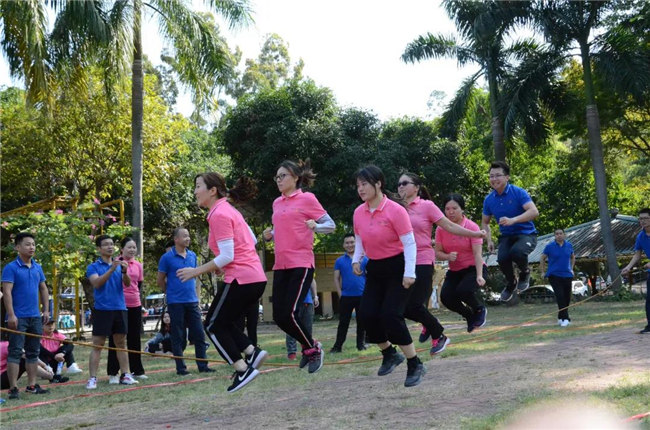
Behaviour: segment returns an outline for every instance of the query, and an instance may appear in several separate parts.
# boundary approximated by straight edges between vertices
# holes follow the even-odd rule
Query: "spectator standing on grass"
[[[141,293],[144,277],[142,264],[135,259],[137,252],[137,246],[135,240],[130,237],[126,237],[120,242],[121,250],[121,255],[119,259],[127,263],[127,270],[130,280],[130,284],[124,284],[123,289],[127,310],[128,330],[126,342],[128,351],[141,351],[142,315]],[[141,358],[141,354],[134,352],[128,352],[129,367],[136,379],[147,379]],[[119,364],[114,350],[109,350],[107,364],[107,373],[109,376],[109,383],[119,383]],[[111,339],[109,339],[109,347],[115,346]]]
[[[312,283],[305,299],[301,305],[297,306],[297,310],[296,317],[308,330],[312,330],[315,310],[319,305],[319,299],[317,293],[317,284],[315,279],[312,279]],[[297,341],[287,334],[285,337],[285,343],[288,359],[292,361],[296,359],[297,355]],[[300,363],[299,368],[304,368],[309,362],[307,356],[303,355]]]
[[[630,271],[642,258],[642,252],[646,253],[646,257],[650,259],[650,208],[645,208],[640,210],[638,219],[641,226],[641,230],[637,236],[634,247],[635,253],[628,265],[623,268],[621,274],[626,276]],[[646,300],[645,307],[647,323],[644,329],[639,332],[642,334],[650,334],[650,262],[643,265],[643,268],[646,269],[647,274],[646,287]]]
[[[43,337],[40,341],[41,344],[39,358],[57,372],[53,379],[59,382],[62,378],[57,370],[59,363],[65,363],[68,374],[75,374],[83,372],[78,366],[73,355],[74,345],[70,343],[64,343],[63,341],[67,340],[66,336],[55,329],[55,321],[51,318],[47,323],[43,325]],[[51,338],[46,339],[45,337]]]
[[[157,284],[166,295],[168,312],[171,320],[171,335],[172,351],[174,356],[182,356],[186,345],[186,330],[189,330],[189,336],[194,342],[195,358],[207,359],[206,346],[197,290],[196,280],[192,278],[182,282],[177,275],[177,271],[184,268],[196,268],[197,258],[195,253],[188,249],[190,242],[190,236],[187,229],[178,226],[173,232],[174,246],[160,258],[158,270]],[[183,359],[176,359],[176,375],[184,376],[190,374]],[[205,361],[196,361],[198,372],[214,372]]]
[[[366,349],[365,342],[365,331],[358,317],[360,304],[364,289],[366,280],[366,267],[368,260],[364,255],[360,262],[360,266],[362,274],[358,276],[353,273],[352,266],[352,258],[354,254],[355,244],[355,237],[353,233],[347,233],[344,237],[343,242],[343,246],[345,253],[335,261],[334,270],[334,282],[339,298],[339,321],[336,339],[334,344],[330,351],[332,353],[337,353],[341,352],[346,338],[353,310],[356,312],[356,344],[359,351]]]
[[[94,297],[94,304],[92,338],[94,348],[90,351],[89,366],[90,377],[86,385],[86,389],[96,389],[97,383],[97,374],[101,353],[101,349],[104,345],[107,337],[112,336],[116,347],[124,349],[126,345],[126,335],[128,331],[127,311],[123,291],[123,284],[129,285],[131,281],[127,270],[128,266],[126,262],[113,258],[115,248],[113,240],[110,236],[100,235],[95,240],[99,255],[99,259],[87,267],[86,276],[93,287]],[[122,351],[116,353],[122,375],[118,383],[128,385],[137,384],[130,371],[127,352]]]
[[[555,294],[558,308],[558,324],[562,327],[567,327],[570,323],[568,309],[564,309],[569,306],[572,295],[572,283],[574,274],[573,270],[575,263],[575,256],[572,244],[566,240],[566,235],[564,229],[559,228],[554,230],[554,236],[555,240],[546,245],[540,258],[540,271],[544,277],[547,277]],[[548,259],[548,269],[545,271],[545,266]]]
[[[7,317],[7,328],[21,332],[28,333],[40,336],[42,332],[42,324],[50,319],[48,308],[49,294],[45,281],[45,277],[41,267],[34,259],[36,246],[33,234],[23,232],[16,235],[14,243],[17,254],[17,258],[5,266],[2,272],[2,282],[3,296]],[[38,337],[34,337],[11,333],[9,339],[7,358],[7,376],[10,387],[8,399],[15,399],[19,398],[17,383],[21,358],[24,348],[25,358],[25,367],[28,377],[27,393],[38,394],[46,394],[48,390],[43,389],[36,382],[40,342]],[[39,310],[39,295],[42,313]]]
[[[502,301],[507,302],[511,300],[516,292],[522,292],[528,289],[530,285],[530,270],[528,264],[528,255],[535,249],[537,241],[537,233],[533,221],[540,214],[527,191],[519,187],[509,183],[509,177],[510,167],[503,161],[496,161],[491,164],[489,171],[489,181],[493,191],[484,199],[482,221],[482,227],[487,233],[488,252],[493,252],[495,248],[490,233],[490,221],[493,216],[499,225],[500,235],[498,242],[498,249],[497,258],[499,266],[506,279],[506,284],[500,295]],[[515,275],[513,263],[517,265],[519,272],[518,279]]]

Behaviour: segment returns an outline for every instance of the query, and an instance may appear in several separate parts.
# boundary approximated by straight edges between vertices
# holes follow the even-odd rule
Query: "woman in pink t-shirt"
[[[235,370],[232,384],[227,388],[227,392],[234,392],[242,388],[254,379],[259,373],[258,369],[269,354],[255,345],[244,333],[238,322],[244,311],[254,303],[258,303],[264,291],[267,280],[255,247],[257,242],[252,231],[239,211],[227,201],[244,202],[254,197],[258,191],[256,185],[249,178],[240,178],[233,188],[227,189],[224,177],[215,172],[196,175],[194,193],[199,206],[210,209],[207,216],[209,228],[208,244],[216,258],[196,268],[182,268],[177,271],[178,278],[183,282],[209,272],[223,272],[225,285],[218,290],[205,318],[205,331],[219,353]]]
[[[485,281],[483,277],[482,239],[461,237],[437,228],[435,238],[435,248],[437,259],[449,261],[449,266],[441,292],[441,301],[449,309],[463,316],[467,322],[467,331],[472,332],[475,328],[482,327],[486,323],[487,309],[480,302],[476,295],[478,288],[485,285]],[[450,194],[444,201],[445,214],[452,222],[469,230],[479,231],[478,225],[465,217],[464,212],[465,203],[462,196],[458,194]]]
[[[273,283],[273,319],[284,332],[302,344],[302,357],[300,363],[300,369],[308,365],[308,373],[314,373],[322,368],[323,358],[322,344],[313,339],[311,328],[305,325],[298,316],[299,307],[304,301],[312,282],[315,264],[313,250],[314,233],[331,233],[335,228],[335,224],[314,195],[309,192],[303,192],[302,187],[312,187],[315,177],[308,161],[296,163],[286,160],[279,165],[274,179],[281,194],[273,203],[272,228],[266,229],[263,234],[265,241],[273,240],[275,244],[275,257]]]
[[[360,261],[365,253],[368,259],[366,270],[366,282],[358,313],[361,322],[366,329],[366,338],[369,343],[377,343],[381,350],[384,359],[378,371],[379,376],[387,375],[404,361],[404,356],[397,351],[394,345],[398,345],[407,359],[407,374],[404,386],[410,387],[418,385],[426,371],[423,364],[417,356],[413,342],[404,319],[404,314],[412,286],[415,281],[416,244],[410,219],[406,210],[402,205],[388,198],[385,189],[385,178],[380,168],[370,165],[358,171],[356,180],[358,193],[363,203],[355,209],[353,218],[355,238],[355,249],[352,261],[354,274],[361,275]]]
[[[411,288],[411,292],[405,313],[405,317],[422,324],[422,331],[419,338],[420,342],[425,342],[430,336],[432,345],[430,351],[431,356],[442,352],[449,343],[449,339],[443,334],[444,328],[434,316],[427,310],[427,305],[432,293],[432,286],[435,258],[435,254],[432,244],[432,230],[434,224],[448,232],[465,237],[483,237],[484,232],[472,231],[450,221],[433,202],[429,193],[419,176],[413,173],[405,172],[400,177],[398,183],[398,192],[401,198],[406,202],[414,233],[417,248],[416,271],[416,281]]]
[[[127,349],[134,351],[141,351],[142,306],[140,297],[144,278],[143,273],[143,267],[141,263],[135,259],[137,252],[137,246],[135,240],[130,237],[125,237],[120,244],[121,254],[119,259],[127,262],[127,269],[131,282],[129,285],[123,284],[125,303],[127,307],[128,329],[126,343],[127,341]],[[115,350],[108,350],[107,373],[109,376],[109,382],[118,384],[120,367]],[[129,367],[135,378],[140,379],[147,379],[140,354],[136,353],[128,353]],[[109,338],[109,347],[116,347],[111,335]]]

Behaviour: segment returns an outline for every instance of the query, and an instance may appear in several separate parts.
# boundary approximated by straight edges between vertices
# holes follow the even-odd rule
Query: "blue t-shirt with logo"
[[[561,247],[554,239],[553,241],[547,244],[543,252],[548,258],[548,266],[546,276],[552,276],[568,278],[573,278],[573,272],[571,268],[571,256],[574,252],[571,242],[565,241]]]
[[[341,280],[341,295],[355,297],[363,295],[366,279],[365,272],[368,258],[364,256],[360,262],[360,267],[362,272],[362,276],[358,276],[353,273],[352,264],[352,259],[348,254],[344,254],[335,261],[334,270],[338,270],[340,272]]]
[[[501,217],[505,217],[512,218],[520,215],[525,212],[524,205],[532,200],[529,194],[524,189],[508,183],[505,188],[502,194],[498,194],[495,189],[484,199],[483,210],[483,215],[488,216],[495,216],[497,223]],[[502,236],[527,235],[537,234],[533,221],[527,221],[509,226],[498,225]]]
[[[635,248],[634,246],[635,251],[644,251],[647,258],[650,258],[650,235],[646,234],[644,229],[640,232],[637,236],[635,243]],[[650,269],[646,270],[650,273]]]
[[[159,264],[158,271],[166,274],[166,298],[168,304],[183,303],[198,303],[198,298],[196,294],[196,280],[193,278],[182,283],[177,276],[175,272],[179,269],[189,267],[194,269],[197,265],[197,256],[191,250],[187,249],[185,257],[177,253],[176,248],[172,247],[170,251],[166,252],[160,259]]]
[[[39,305],[39,285],[46,280],[41,267],[32,257],[31,262],[31,266],[27,266],[18,256],[15,260],[5,266],[2,272],[2,282],[13,283],[12,297],[14,313],[17,318],[31,318],[40,316]]]
[[[98,310],[127,310],[124,297],[122,278],[122,266],[117,266],[115,270],[104,284],[98,288],[94,288],[94,308]],[[86,273],[86,277],[90,278],[93,273],[101,277],[111,268],[112,264],[106,263],[101,258],[88,266]]]

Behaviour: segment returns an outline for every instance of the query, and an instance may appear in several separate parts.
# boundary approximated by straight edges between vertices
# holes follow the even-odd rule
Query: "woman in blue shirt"
[[[565,240],[566,235],[563,229],[559,228],[554,231],[555,240],[547,244],[540,258],[540,270],[544,276],[548,278],[556,296],[558,308],[558,324],[562,327],[566,327],[570,324],[570,320],[567,307],[569,306],[572,294],[573,269],[575,262],[575,255],[571,243]],[[544,271],[545,263],[548,258],[548,270]]]

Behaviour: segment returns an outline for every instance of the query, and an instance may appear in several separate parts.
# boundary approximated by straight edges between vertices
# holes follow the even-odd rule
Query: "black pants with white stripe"
[[[291,269],[282,269],[274,271],[272,298],[273,308],[273,318],[277,325],[287,334],[297,340],[301,344],[303,349],[310,348],[314,346],[311,329],[305,326],[298,317],[298,310],[304,301],[311,285],[313,277],[314,268],[293,268]]]
[[[235,279],[232,283],[226,284],[219,289],[210,307],[205,319],[205,332],[221,356],[231,365],[242,358],[242,351],[254,343],[244,334],[238,323],[243,313],[253,303],[257,303],[264,292],[267,281],[240,285]]]

